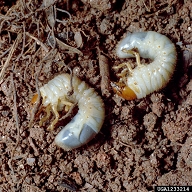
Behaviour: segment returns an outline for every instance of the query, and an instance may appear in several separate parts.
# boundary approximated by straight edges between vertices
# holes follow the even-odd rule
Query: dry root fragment
[[[101,91],[103,96],[109,97],[111,95],[109,91],[110,84],[109,69],[109,61],[107,57],[103,55],[99,54],[99,65],[100,69],[101,81]]]
[[[76,53],[80,55],[83,55],[83,53],[79,50],[78,49],[68,45],[56,38],[56,40],[58,47],[62,50],[68,50],[72,52]]]
[[[2,82],[6,68],[9,66],[12,56],[17,46],[19,41],[20,41],[22,37],[22,33],[19,33],[15,41],[12,46],[6,61],[5,64],[4,64],[2,69],[0,73],[0,83],[2,83]]]

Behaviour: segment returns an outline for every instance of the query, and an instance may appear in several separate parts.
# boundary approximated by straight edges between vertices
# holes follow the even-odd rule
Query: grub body
[[[130,71],[125,82],[126,86],[130,88],[135,94],[138,99],[142,98],[151,93],[159,90],[166,86],[173,74],[175,69],[177,57],[176,49],[174,45],[170,40],[170,39],[165,36],[153,31],[146,32],[140,32],[129,34],[119,43],[116,50],[118,57],[123,58],[130,58],[136,56],[128,52],[135,49],[142,58],[147,58],[153,61],[148,64],[143,64],[137,63],[137,67]]]
[[[62,127],[62,130],[58,134],[55,139],[55,143],[60,147],[66,150],[70,150],[81,146],[89,142],[100,130],[103,124],[104,120],[105,113],[104,104],[100,96],[96,93],[94,89],[89,87],[85,82],[80,80],[78,77],[74,76],[72,78],[72,82],[71,81],[71,76],[65,73],[57,76],[42,87],[40,88],[40,92],[43,99],[42,104],[43,102],[44,107],[50,106],[53,111],[61,111],[65,106],[69,106],[76,102],[77,102],[79,110],[77,114],[73,118],[66,126]],[[68,95],[71,90],[71,83],[72,83],[72,94],[69,97]]]

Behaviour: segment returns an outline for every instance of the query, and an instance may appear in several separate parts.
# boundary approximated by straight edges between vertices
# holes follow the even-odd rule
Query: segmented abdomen
[[[87,84],[75,76],[72,77],[72,88],[71,85],[71,78],[69,74],[62,74],[57,76],[42,87],[40,89],[41,95],[43,98],[43,105],[46,106],[49,104],[57,106],[58,111],[63,109],[65,102],[69,102],[78,103],[78,108],[79,108],[78,112],[72,120],[64,127],[62,129],[58,134],[55,139],[56,144],[66,150],[74,149],[83,145],[91,140],[100,130],[104,121],[105,111],[103,102],[100,96],[96,93],[94,89],[89,87]],[[73,89],[73,93],[69,96],[67,94]]]
[[[154,61],[146,65],[142,65],[138,66],[133,70],[132,74],[128,76],[127,81],[127,86],[131,88],[134,91],[138,98],[142,98],[149,94],[162,88],[168,83],[174,71],[176,64],[177,55],[176,50],[174,45],[167,37],[156,32],[148,31],[150,32],[141,32],[129,34],[128,36],[121,41],[117,48],[117,55],[121,58],[129,58],[134,56],[126,53],[122,51],[124,49],[129,50],[133,49],[137,49],[139,53],[142,58],[148,58]]]

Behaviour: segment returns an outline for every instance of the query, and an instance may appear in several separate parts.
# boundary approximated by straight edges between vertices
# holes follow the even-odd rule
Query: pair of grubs
[[[153,31],[146,32],[140,32],[129,34],[119,43],[116,50],[118,57],[123,58],[129,58],[136,57],[137,67],[132,69],[130,64],[126,62],[114,67],[114,70],[125,67],[118,75],[120,79],[119,83],[111,82],[111,85],[114,91],[120,96],[128,100],[139,99],[166,86],[170,79],[175,69],[177,56],[176,50],[174,44],[165,36]],[[100,130],[103,124],[105,116],[105,109],[103,101],[100,96],[96,93],[94,89],[89,87],[85,82],[81,81],[78,77],[70,75],[66,73],[57,76],[42,87],[40,89],[40,94],[43,99],[42,104],[48,114],[40,120],[40,124],[50,118],[50,111],[55,115],[55,119],[48,128],[49,130],[53,130],[55,125],[59,119],[59,115],[58,111],[65,109],[67,112],[73,104],[77,103],[79,108],[78,112],[75,116],[58,134],[54,140],[57,145],[65,150],[70,150],[81,146],[89,142]],[[147,65],[140,63],[140,56],[143,58],[148,58],[153,61]],[[71,85],[73,92],[69,97],[68,94],[71,90]]]

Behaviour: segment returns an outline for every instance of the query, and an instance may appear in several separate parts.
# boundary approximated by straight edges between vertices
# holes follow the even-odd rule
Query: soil
[[[154,186],[160,185],[192,185],[192,50],[192,0],[161,0],[154,1],[136,0],[95,0],[51,1],[31,0],[21,1],[17,0],[9,1],[1,0],[0,5],[0,72],[0,188],[0,192],[9,191],[36,191],[89,191],[93,192],[102,191],[123,191],[142,192],[153,191]],[[32,106],[31,99],[41,86],[60,73],[69,72],[68,68],[72,69],[73,73],[92,87],[101,95],[105,103],[106,115],[104,124],[100,132],[92,141],[80,148],[69,151],[65,151],[57,147],[54,142],[54,138],[60,130],[59,126],[67,124],[74,115],[76,110],[72,111],[68,118],[59,122],[54,131],[45,130],[47,125],[40,127],[39,120],[43,115],[34,115],[37,111],[37,104]],[[109,81],[118,81],[118,77],[112,67],[126,61],[116,56],[115,49],[122,36],[129,32],[146,31],[152,30],[167,35],[176,46],[178,54],[177,66],[173,77],[167,87],[140,100],[126,101],[115,94],[109,85]],[[55,20],[52,7],[58,13]],[[135,62],[135,58],[128,61]],[[50,118],[49,124],[54,118]]]

